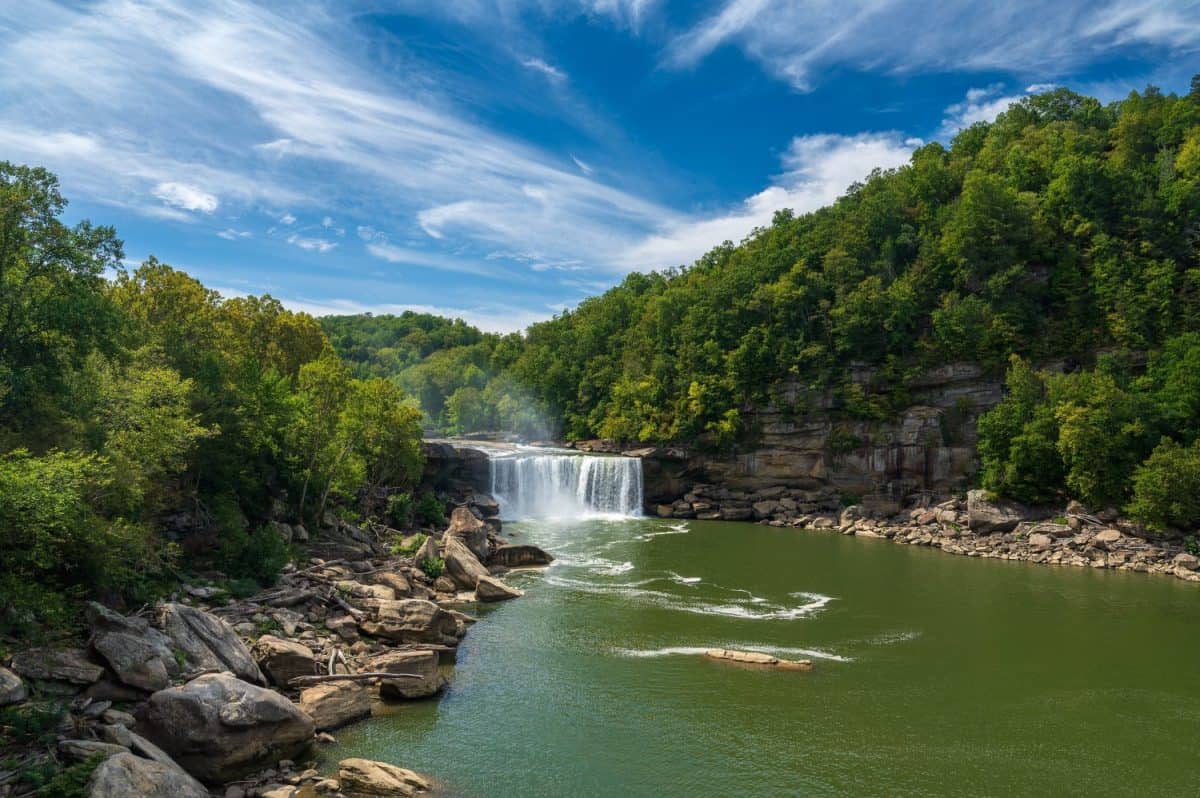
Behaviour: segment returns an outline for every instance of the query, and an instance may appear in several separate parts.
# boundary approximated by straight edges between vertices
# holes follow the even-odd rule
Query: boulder
[[[413,556],[413,562],[418,565],[427,560],[438,559],[441,557],[439,541],[432,536],[428,536]]]
[[[469,505],[473,508],[478,511],[481,516],[486,519],[498,516],[500,512],[500,508],[498,502],[494,497],[484,494],[476,494],[470,500]]]
[[[348,798],[408,798],[429,790],[431,786],[430,782],[415,772],[386,763],[356,758],[339,761],[338,780],[343,794]]]
[[[299,709],[311,717],[318,731],[330,731],[371,714],[371,697],[367,688],[363,685],[347,681],[338,681],[320,684],[304,689],[299,695]]]
[[[983,490],[970,490],[968,494],[968,525],[972,532],[979,535],[1008,532],[1012,531],[1022,521],[1039,519],[1042,515],[1038,511],[1016,502],[999,498]]]
[[[1182,569],[1188,571],[1195,571],[1200,569],[1200,558],[1193,554],[1186,552],[1181,552],[1173,558],[1172,563],[1175,568]]]
[[[1034,533],[1029,536],[1028,541],[1032,548],[1039,551],[1048,549],[1053,546],[1054,538],[1047,534],[1043,533]]]
[[[208,798],[209,793],[200,783],[177,766],[169,766],[125,752],[109,757],[94,770],[88,782],[88,798]]]
[[[721,649],[710,649],[705,652],[705,656],[710,659],[746,665],[763,666],[786,670],[808,671],[812,669],[812,662],[808,660],[785,660],[762,652]]]
[[[255,642],[252,652],[259,666],[274,685],[287,688],[291,679],[300,676],[308,676],[316,673],[316,662],[311,649],[300,643],[283,639],[272,635],[264,635]]]
[[[379,686],[381,696],[390,699],[411,699],[427,697],[436,694],[444,688],[446,681],[439,668],[439,657],[437,652],[426,650],[394,650],[369,658],[366,669],[370,672],[402,673],[416,675],[421,679],[404,678],[391,680],[382,679]]]
[[[488,576],[481,576],[478,580],[475,591],[477,599],[484,602],[491,602],[502,601],[517,598],[524,595],[522,591],[508,585],[496,577]]]
[[[72,685],[89,685],[99,681],[104,672],[103,668],[89,659],[86,651],[82,649],[62,649],[41,648],[24,650],[14,655],[11,662],[12,670],[24,677],[32,680],[68,683]]]
[[[752,520],[754,516],[754,510],[750,507],[723,507],[720,511],[720,516],[722,520],[735,521],[741,521]]]
[[[76,761],[83,761],[96,757],[108,757],[123,753],[129,753],[128,748],[122,745],[94,740],[72,739],[58,741],[58,750],[67,757]]]
[[[539,547],[527,544],[500,546],[494,549],[489,560],[490,564],[508,567],[545,566],[552,563],[555,559]]]
[[[20,677],[7,668],[0,667],[0,707],[7,706],[25,701],[28,697],[28,690]]]
[[[1092,539],[1092,544],[1100,548],[1111,551],[1117,547],[1123,539],[1123,535],[1119,530],[1113,529],[1103,529],[1095,534]]]
[[[754,518],[759,520],[769,518],[775,513],[781,509],[780,503],[772,499],[766,499],[755,502],[752,507]],[[694,505],[692,509],[696,509]]]
[[[490,548],[487,535],[487,526],[466,507],[456,507],[452,513],[449,526],[443,536],[443,544],[447,543],[451,538],[460,538],[480,562],[486,560],[490,552]]]
[[[267,682],[247,648],[230,625],[223,620],[202,610],[176,603],[168,603],[163,608],[163,625],[174,647],[183,652],[186,670],[205,670],[230,671],[240,679],[261,685]]]
[[[463,540],[447,533],[443,541],[443,557],[446,573],[455,583],[465,590],[473,590],[480,577],[488,576],[489,572]]]
[[[454,616],[433,602],[421,599],[406,599],[391,601],[373,601],[373,617],[359,622],[359,626],[364,633],[402,643],[432,643],[455,646],[460,636],[459,625]]]
[[[88,604],[86,615],[92,634],[91,645],[106,662],[122,683],[151,693],[169,686],[171,679],[180,669],[166,635],[154,628],[144,619],[136,617],[125,617],[95,602]]]
[[[314,721],[285,697],[271,690],[247,683],[227,672],[200,676],[181,686],[155,692],[138,711],[140,730],[187,771],[203,781],[211,783],[232,780],[284,758],[293,758],[307,748],[314,735]]]
[[[394,595],[391,598],[407,596],[411,593],[412,588],[406,577],[396,572],[384,571],[374,575],[374,580],[376,584],[385,586],[391,589]]]

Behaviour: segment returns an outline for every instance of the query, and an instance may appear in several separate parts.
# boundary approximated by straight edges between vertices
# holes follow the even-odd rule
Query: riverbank
[[[654,508],[660,518],[755,521],[762,524],[890,540],[896,543],[931,547],[955,555],[1031,562],[1041,564],[1110,569],[1167,575],[1190,582],[1200,582],[1200,552],[1191,549],[1185,540],[1155,537],[1139,525],[1120,518],[1113,513],[1092,514],[1075,501],[1060,511],[1030,507],[994,498],[980,490],[970,491],[965,498],[952,498],[904,510],[895,502],[877,496],[870,502],[837,509],[837,495],[830,489],[802,490],[774,487],[744,494],[713,485],[695,485],[681,500]]]
[[[221,795],[227,798],[305,798],[320,795],[410,796],[437,789],[431,780],[393,764],[352,758],[340,762],[335,775],[302,764],[315,746],[334,742],[330,733],[398,703],[428,699],[442,692],[458,646],[475,619],[463,611],[475,603],[516,598],[522,595],[499,578],[510,568],[545,565],[552,559],[535,546],[511,545],[502,537],[496,501],[476,494],[454,510],[442,536],[408,535],[338,523],[309,542],[272,589],[244,598],[232,598],[221,586],[194,580],[162,604],[125,616],[93,603],[88,609],[88,638],[73,645],[17,651],[0,670],[0,702],[6,734],[0,778],[0,797],[31,795],[38,784],[27,776],[84,763],[71,771],[90,798],[141,798]]]

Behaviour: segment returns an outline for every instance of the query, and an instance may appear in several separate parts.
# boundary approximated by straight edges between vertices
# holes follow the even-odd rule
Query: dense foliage
[[[566,436],[655,441],[710,439],[719,444],[746,435],[740,411],[748,404],[770,400],[773,387],[790,380],[832,393],[839,411],[866,417],[885,417],[903,397],[904,379],[928,366],[967,359],[1001,371],[1015,352],[1037,363],[1052,358],[1087,364],[1100,349],[1155,350],[1173,333],[1200,328],[1200,278],[1196,247],[1200,214],[1200,90],[1181,98],[1151,89],[1109,106],[1061,89],[1020,101],[996,119],[961,131],[947,148],[937,142],[919,147],[904,168],[876,172],[831,206],[798,218],[785,211],[739,245],[726,242],[687,268],[660,274],[633,274],[617,287],[550,321],[532,326],[511,371],[562,420]],[[849,380],[849,365],[861,363],[875,368],[876,379],[864,391]]]
[[[31,629],[67,622],[77,599],[89,594],[136,599],[150,594],[181,552],[161,534],[168,517],[216,533],[216,557],[229,574],[270,582],[288,555],[264,523],[282,497],[285,515],[295,520],[320,518],[332,502],[355,504],[358,511],[381,512],[391,488],[410,488],[421,473],[420,412],[392,381],[366,375],[357,379],[337,357],[318,322],[306,314],[289,312],[270,296],[224,299],[187,275],[151,258],[131,273],[122,269],[122,248],[112,229],[81,223],[70,228],[59,221],[66,204],[54,177],[44,170],[0,163],[0,562],[0,627]]]
[[[502,336],[484,333],[460,321],[407,311],[399,316],[378,316],[370,315],[325,317],[320,320],[338,354],[349,363],[356,374],[390,378],[418,401],[425,415],[425,425],[432,431],[447,434],[506,431],[532,438],[551,436],[554,427],[537,401],[508,370],[521,351],[524,342],[519,335]]]

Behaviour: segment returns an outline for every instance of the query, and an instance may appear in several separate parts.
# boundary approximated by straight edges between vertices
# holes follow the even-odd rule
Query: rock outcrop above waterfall
[[[747,427],[757,431],[757,439],[732,453],[710,453],[687,447],[656,447],[627,452],[643,460],[646,503],[650,506],[674,503],[699,483],[747,495],[778,487],[815,494],[824,491],[836,496],[886,496],[896,500],[921,491],[944,493],[963,487],[977,468],[975,423],[980,415],[1000,401],[1003,394],[1002,378],[985,374],[978,365],[962,363],[935,368],[905,383],[911,403],[886,421],[856,419],[835,407],[833,394],[812,392],[799,382],[778,385],[773,403],[747,410]],[[854,382],[872,391],[876,378],[873,369],[853,368]],[[755,517],[741,511],[742,521]]]

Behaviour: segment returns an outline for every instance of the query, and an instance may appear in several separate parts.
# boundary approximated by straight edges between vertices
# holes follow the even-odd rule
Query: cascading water
[[[643,502],[642,464],[639,458],[518,449],[503,451],[489,451],[491,492],[500,504],[502,518],[513,519],[541,517],[640,516]]]

